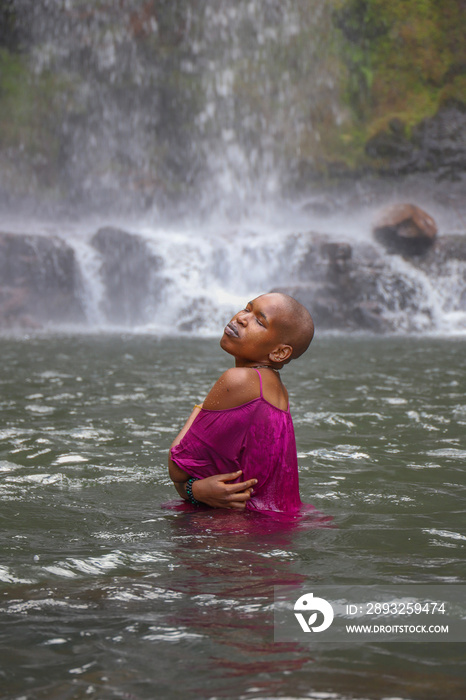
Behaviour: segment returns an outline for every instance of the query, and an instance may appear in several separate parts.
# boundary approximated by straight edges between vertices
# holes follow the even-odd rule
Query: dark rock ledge
[[[0,327],[6,328],[19,327],[37,328],[51,321],[56,322],[80,323],[85,321],[85,313],[82,303],[82,280],[73,249],[61,239],[37,235],[0,233]]]
[[[322,234],[310,232],[304,235],[308,247],[297,268],[289,272],[292,283],[279,288],[298,299],[311,310],[318,328],[324,330],[387,332],[396,330],[397,314],[402,313],[408,318],[423,307],[429,315],[429,299],[423,299],[415,274],[402,274],[395,262],[403,257],[403,266],[428,279],[431,286],[448,284],[450,275],[454,281],[452,297],[447,304],[451,311],[466,312],[466,235],[441,235],[429,238],[429,245],[423,245],[412,254],[390,251],[376,241],[351,243],[333,240]],[[84,300],[88,297],[79,265],[72,247],[60,238],[37,235],[0,233],[0,328],[38,328],[63,324],[84,324],[88,322]],[[90,241],[100,259],[101,308],[97,310],[103,323],[129,327],[150,322],[159,304],[171,293],[170,280],[164,279],[162,259],[153,253],[148,242],[141,236],[109,227],[99,230]]]

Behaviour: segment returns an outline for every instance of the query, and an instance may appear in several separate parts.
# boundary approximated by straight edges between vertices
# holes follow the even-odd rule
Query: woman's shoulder
[[[222,374],[210,391],[203,403],[203,407],[208,410],[221,410],[238,406],[248,402],[260,396],[260,381],[257,372],[251,368],[238,368],[234,367],[227,370]]]
[[[258,377],[258,373],[255,368],[247,367],[232,367],[227,370],[223,373],[219,379],[221,379],[230,385],[234,386],[246,382],[250,384],[253,379]]]

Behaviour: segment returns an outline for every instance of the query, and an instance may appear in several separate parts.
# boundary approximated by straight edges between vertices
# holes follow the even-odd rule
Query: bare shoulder
[[[260,386],[258,376],[256,372],[250,368],[231,368],[222,374],[210,391],[203,403],[203,407],[208,410],[221,410],[238,406],[254,399],[260,396]]]
[[[218,381],[220,381],[230,388],[241,386],[245,383],[251,383],[251,381],[257,374],[254,369],[241,367],[235,367],[227,370],[222,374]]]

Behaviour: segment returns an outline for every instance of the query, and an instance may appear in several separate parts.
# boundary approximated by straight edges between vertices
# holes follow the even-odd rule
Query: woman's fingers
[[[246,491],[253,488],[257,483],[257,479],[251,479],[247,481],[229,485],[228,490],[232,493],[236,493]]]
[[[225,507],[229,509],[241,510],[245,510],[246,506],[246,502],[241,502],[235,501]]]
[[[218,480],[222,482],[231,481],[232,481],[237,478],[242,474],[242,470],[238,471],[224,474],[221,474],[217,475]]]
[[[192,491],[194,498],[215,508],[221,508],[244,509],[248,500],[250,499],[253,493],[253,486],[257,483],[257,479],[250,479],[244,482],[233,484],[228,482],[240,476],[242,471],[225,474],[215,475],[194,481],[192,485]]]
[[[228,484],[228,490],[232,493],[236,493],[244,491],[251,488],[257,484],[257,479],[252,478],[246,481],[233,484]],[[232,481],[237,478],[242,474],[242,470],[225,474],[216,475],[216,477],[220,482],[224,483]]]
[[[252,488],[248,488],[239,492],[232,492],[228,495],[228,499],[232,501],[245,501],[250,499],[253,493],[253,489]]]

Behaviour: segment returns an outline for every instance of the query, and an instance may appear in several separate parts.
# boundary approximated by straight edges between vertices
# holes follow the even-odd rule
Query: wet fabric
[[[244,472],[238,482],[254,478],[258,480],[253,496],[246,504],[247,509],[253,511],[274,511],[298,515],[303,505],[300,498],[296,444],[293,423],[289,408],[285,411],[274,406],[262,396],[262,379],[258,371],[260,379],[260,396],[240,406],[223,410],[213,410],[201,409],[189,430],[178,445],[171,449],[171,458],[180,468],[193,477],[202,478],[216,474],[232,472],[240,469]]]

